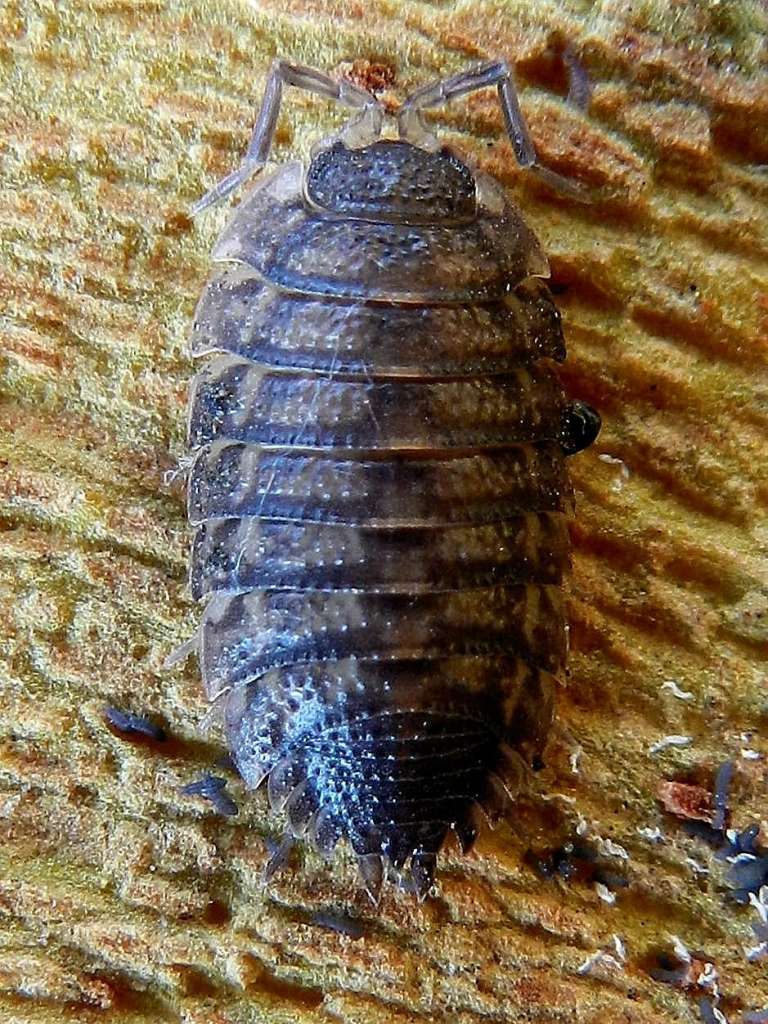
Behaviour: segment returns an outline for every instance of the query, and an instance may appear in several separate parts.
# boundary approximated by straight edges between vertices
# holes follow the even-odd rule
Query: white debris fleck
[[[626,849],[619,844],[615,843],[609,838],[597,837],[596,844],[600,853],[605,856],[611,856],[619,858],[623,860],[630,860],[629,855]]]
[[[570,769],[573,774],[579,774],[579,763],[583,753],[583,749],[579,744],[570,755],[569,759]]]
[[[708,1000],[704,999],[700,1005],[700,1011],[705,1024],[729,1024],[728,1020],[718,1008]]]
[[[163,484],[166,488],[172,487],[178,479],[185,476],[189,471],[194,461],[194,456],[184,455],[178,461],[176,467],[165,471],[162,478]]]
[[[10,796],[0,804],[0,818],[8,818],[12,817],[21,799],[21,793],[15,793]]]
[[[686,857],[685,862],[695,873],[704,875],[709,874],[709,869],[691,857]]]
[[[683,690],[673,678],[665,681],[661,684],[661,691],[665,690],[669,692],[677,698],[685,701],[694,700],[695,694],[691,691]]]
[[[583,815],[579,815],[577,824],[575,828],[576,834],[582,837],[586,835],[589,829],[589,825],[587,819]]]
[[[606,950],[600,950],[588,957],[580,966],[577,970],[577,973],[583,975],[591,973],[593,969],[598,966],[606,967],[612,969],[621,970],[626,960],[626,949],[623,940],[617,935],[613,935],[613,947],[616,955]]]
[[[572,796],[557,792],[549,794],[542,793],[540,797],[541,800],[546,802],[559,801],[571,805],[576,804],[576,798]]]
[[[659,843],[664,842],[664,835],[658,826],[656,827],[642,827],[637,829],[638,834],[650,842]]]
[[[616,901],[616,895],[603,883],[597,882],[594,887],[596,893],[600,899],[607,903],[613,905]]]
[[[726,857],[726,859],[729,863],[737,865],[752,862],[758,859],[755,854],[744,852],[736,855]]]
[[[679,937],[675,935],[671,935],[672,944],[676,956],[682,961],[690,964],[692,961],[692,957],[688,949]]]
[[[706,962],[703,969],[698,976],[697,982],[700,986],[711,990],[715,997],[719,999],[718,978],[717,970],[712,962]]]
[[[684,747],[692,744],[692,737],[683,735],[676,735],[672,734],[664,737],[649,748],[649,754],[655,754],[669,747]]]
[[[613,955],[604,951],[598,951],[590,956],[581,964],[577,970],[578,974],[583,975],[590,974],[595,967],[602,966],[620,970],[623,966]]]
[[[599,453],[598,458],[605,463],[619,468],[619,474],[615,480],[611,483],[611,489],[615,492],[620,492],[623,488],[624,482],[629,479],[630,475],[629,468],[623,460],[607,453]]]
[[[768,885],[764,885],[760,889],[758,894],[751,892],[749,898],[750,905],[754,907],[758,914],[763,924],[768,925]]]
[[[750,893],[749,902],[757,912],[760,922],[752,924],[752,929],[758,941],[757,945],[745,949],[745,954],[748,961],[755,962],[768,958],[768,886],[762,886],[758,894]]]
[[[741,754],[742,758],[749,760],[758,760],[761,756],[760,752],[751,749],[741,748]]]

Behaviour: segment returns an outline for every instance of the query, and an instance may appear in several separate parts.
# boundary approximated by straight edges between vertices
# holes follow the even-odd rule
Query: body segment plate
[[[559,315],[543,284],[532,278],[502,300],[484,305],[458,306],[391,305],[312,297],[283,292],[243,264],[223,267],[209,282],[196,309],[190,352],[196,357],[222,350],[268,366],[317,369],[329,373],[351,373],[369,375],[432,377],[505,374],[544,356],[562,362],[565,352]]]
[[[558,586],[525,585],[418,595],[391,595],[341,591],[328,593],[256,590],[242,595],[215,595],[206,606],[201,627],[200,656],[203,677],[210,694],[244,684],[277,665],[350,657],[382,659],[437,658],[452,654],[514,654],[535,666],[555,673],[562,668],[565,654],[565,635],[562,592]]]
[[[213,361],[200,373],[190,396],[188,443],[193,450],[217,440],[236,440],[267,445],[375,450],[426,450],[506,446],[519,442],[557,440],[561,433],[566,401],[555,372],[539,364],[502,377],[442,381],[416,380],[390,381],[332,378],[310,373],[269,371],[246,361],[225,356]]]
[[[190,521],[195,525],[212,518],[252,516],[293,521],[344,523],[386,528],[416,527],[494,522],[528,511],[569,511],[573,500],[562,451],[556,443],[531,445],[445,457],[433,454],[420,458],[389,454],[385,459],[357,458],[342,452],[316,452],[263,448],[251,444],[217,443],[200,450],[190,472],[188,506]]]
[[[565,518],[561,513],[531,513],[515,518],[477,526],[449,526],[386,530],[332,523],[293,523],[255,518],[210,520],[197,529],[192,553],[190,579],[192,596],[197,599],[212,592],[236,593],[262,587],[325,591],[342,590],[402,593],[433,592],[516,582],[559,583],[568,558],[568,537]]]
[[[214,260],[244,262],[276,285],[299,293],[407,303],[469,303],[502,298],[527,276],[548,276],[548,264],[540,245],[516,209],[507,202],[500,213],[457,225],[388,223],[353,219],[310,211],[303,197],[303,167],[294,163],[278,170],[246,196],[217,242],[213,254]]]

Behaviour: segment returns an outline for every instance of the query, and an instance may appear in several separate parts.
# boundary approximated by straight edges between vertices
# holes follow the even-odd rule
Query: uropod
[[[276,61],[244,162],[194,207],[201,213],[263,168],[271,148],[284,84],[296,86],[353,108],[353,116],[337,135],[316,145],[308,164],[290,163],[259,179],[235,210],[212,251],[217,266],[196,309],[190,349],[209,358],[192,383],[187,433],[193,456],[188,485],[189,519],[195,530],[190,573],[192,594],[204,607],[195,641],[207,697],[221,707],[230,754],[249,788],[266,783],[271,804],[285,813],[288,837],[302,837],[327,856],[345,839],[357,857],[364,886],[375,900],[387,875],[398,876],[422,898],[432,885],[439,852],[451,829],[468,851],[484,816],[498,819],[543,748],[552,719],[554,683],[565,667],[567,633],[561,580],[570,560],[567,524],[573,501],[565,459],[594,441],[600,418],[588,405],[567,400],[553,364],[566,358],[560,319],[545,284],[548,262],[535,236],[497,182],[442,145],[426,125],[421,111],[477,89],[495,85],[516,159],[550,185],[581,199],[578,187],[538,164],[506,62],[489,62],[413,92],[397,112],[397,138],[383,137],[385,113],[371,93],[303,66]]]

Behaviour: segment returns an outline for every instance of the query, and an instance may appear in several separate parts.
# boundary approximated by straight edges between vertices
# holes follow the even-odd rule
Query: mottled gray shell
[[[553,683],[564,667],[567,641],[560,580],[568,562],[567,516],[572,504],[562,445],[568,406],[552,364],[565,356],[558,314],[541,280],[549,270],[538,242],[498,185],[445,150],[430,154],[406,142],[381,142],[356,150],[338,144],[316,155],[308,169],[291,163],[259,183],[240,205],[213,250],[219,268],[199,301],[191,344],[195,356],[214,355],[193,382],[188,437],[195,457],[189,483],[189,518],[195,529],[191,569],[192,594],[204,603],[199,650],[205,688],[211,700],[223,695],[228,743],[239,771],[251,787],[267,779],[271,802],[286,810],[291,829],[328,855],[340,839],[349,840],[373,886],[386,867],[407,868],[419,893],[431,886],[437,853],[451,828],[467,849],[476,834],[478,808],[497,816],[523,765],[540,756],[551,721]]]

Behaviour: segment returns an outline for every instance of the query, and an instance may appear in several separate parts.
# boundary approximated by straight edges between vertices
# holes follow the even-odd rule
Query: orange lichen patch
[[[121,891],[122,898],[130,905],[155,909],[162,909],[162,912],[172,917],[201,918],[207,908],[209,900],[207,894],[188,887],[181,886],[174,880],[148,876],[133,878]]]
[[[202,97],[186,93],[178,93],[170,94],[164,90],[147,88],[142,96],[143,104],[148,108],[152,109],[164,118],[166,117],[175,122],[197,121],[204,114],[209,117],[211,112],[209,103]],[[233,130],[247,117],[248,109],[244,103],[220,99],[218,103],[217,117],[221,129]]]
[[[20,113],[15,113],[11,116],[4,118],[0,123],[6,144],[11,146],[14,157],[31,163],[44,158],[64,159],[68,154],[72,132],[71,128],[56,117],[43,126],[38,120],[24,116]]]
[[[304,17],[322,17],[341,21],[350,20],[359,20],[365,17],[366,10],[365,5],[357,0],[312,0],[276,0],[266,0],[266,6],[278,8],[281,13],[297,15]]]
[[[476,56],[494,59],[505,58],[524,67],[529,62],[535,60],[548,45],[550,32],[536,18],[531,18],[527,5],[518,0],[511,4],[493,0],[486,5],[459,6],[457,10],[439,18],[436,26],[438,37],[444,46],[458,49],[465,56]],[[557,25],[564,23],[558,18]]]
[[[69,203],[51,195],[50,191],[42,189],[26,190],[22,193],[7,195],[0,200],[0,224],[5,224],[6,230],[12,232],[16,224],[28,221],[35,229],[36,240],[40,237],[50,238],[51,232],[55,225],[60,238],[62,233],[58,230],[63,221],[68,224],[67,239],[75,239],[81,234],[85,224],[81,214],[73,212]]]
[[[165,217],[166,210],[158,206],[157,199],[144,189],[133,184],[120,183],[116,184],[104,180],[98,187],[98,199],[103,215],[117,218],[121,220],[128,219],[134,224],[138,219],[143,237]]]
[[[336,67],[335,73],[346,78],[354,84],[373,94],[378,94],[389,89],[396,83],[396,70],[393,65],[379,62],[373,62],[366,59],[358,59],[351,62],[343,62]]]
[[[667,811],[687,820],[711,821],[713,812],[712,795],[709,791],[700,786],[674,781],[663,780],[657,787],[657,797]]]
[[[13,353],[22,358],[32,365],[37,364],[42,367],[58,371],[62,368],[62,358],[61,353],[48,347],[45,339],[41,339],[39,334],[30,330],[18,329],[12,332],[0,332],[0,343],[6,354]]]
[[[56,1004],[64,1003],[78,1005],[87,1013],[89,1008],[107,1010],[114,1006],[114,991],[108,982],[95,978],[84,972],[70,970],[52,961],[45,953],[5,953],[0,968],[0,989],[11,992],[23,987],[28,999],[50,1002]]]
[[[485,884],[463,878],[458,879],[449,879],[445,888],[445,898],[452,918],[466,923],[478,923],[482,922],[486,925],[490,925],[496,920],[502,920],[502,913],[496,901],[488,891]]]
[[[703,167],[709,167],[714,161],[710,133],[710,118],[707,112],[696,106],[679,102],[664,103],[638,102],[627,89],[612,85],[602,85],[595,90],[590,110],[593,115],[602,119],[608,117],[623,129],[634,141],[644,144],[666,159],[678,159],[692,162],[692,171],[701,171]]]

